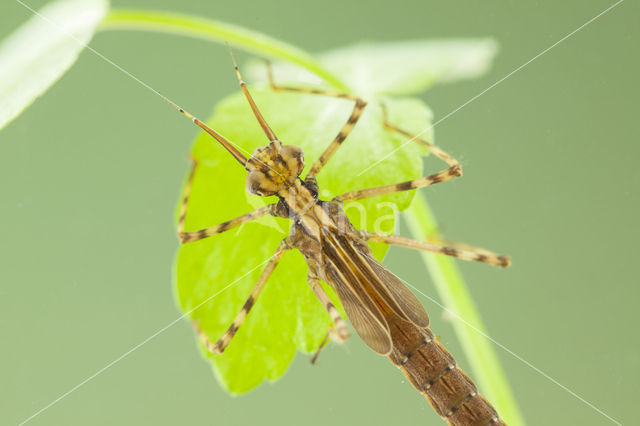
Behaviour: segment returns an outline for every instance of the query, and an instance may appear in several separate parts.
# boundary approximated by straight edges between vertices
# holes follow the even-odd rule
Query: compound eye
[[[257,170],[253,170],[247,175],[246,186],[247,191],[253,194],[261,196],[269,196],[274,194],[277,190],[273,182],[270,181],[265,174]]]
[[[282,158],[286,161],[288,168],[297,176],[301,173],[304,167],[304,155],[303,151],[300,147],[291,145],[284,145],[281,150],[281,154]]]

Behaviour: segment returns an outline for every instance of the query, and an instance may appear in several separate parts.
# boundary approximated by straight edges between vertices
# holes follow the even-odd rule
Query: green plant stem
[[[144,10],[112,9],[97,30],[126,30],[151,31],[176,34],[196,38],[222,43],[228,42],[232,46],[263,56],[285,60],[298,65],[314,73],[336,88],[345,91],[349,89],[334,75],[321,66],[311,55],[296,47],[270,37],[264,34],[241,27],[218,21],[187,15]]]
[[[453,326],[473,371],[473,376],[483,394],[495,405],[501,416],[510,425],[525,425],[524,421],[493,346],[487,338],[487,333],[469,291],[453,258],[447,256],[425,252],[420,252],[432,278],[444,306],[456,315]],[[438,238],[436,220],[423,195],[416,194],[410,207],[404,212],[411,232],[416,239],[425,240],[427,236]]]

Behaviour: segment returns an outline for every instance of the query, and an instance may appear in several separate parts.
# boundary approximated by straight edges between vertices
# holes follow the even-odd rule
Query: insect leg
[[[356,96],[339,92],[316,89],[279,86],[274,81],[271,64],[267,61],[267,72],[270,85],[273,90],[280,91],[288,91],[311,94],[315,94],[351,100],[356,102],[350,116],[338,134],[312,166],[304,180],[314,179],[321,169],[329,160],[341,145],[350,133],[361,116],[364,109],[367,104],[364,100]]]
[[[319,279],[314,276],[308,276],[308,282],[312,289],[327,311],[328,312],[335,327],[335,333],[331,336],[339,341],[343,342],[347,340],[349,336],[349,330],[344,320],[333,303],[331,301],[322,287]]]
[[[462,175],[462,170],[458,167],[452,167],[443,171],[424,177],[400,183],[375,187],[359,190],[347,192],[336,197],[332,200],[340,202],[351,201],[393,193],[420,188],[434,184],[443,182]]]
[[[461,169],[460,163],[450,155],[438,147],[423,139],[415,135],[413,135],[409,132],[399,128],[392,124],[388,120],[388,113],[385,103],[380,103],[383,117],[383,124],[386,129],[396,132],[410,138],[410,140],[415,142],[427,149],[427,150],[446,163],[452,168],[456,167]]]
[[[311,358],[310,363],[315,365],[319,356],[321,352],[327,345],[330,339],[341,343],[345,342],[339,337],[337,337],[337,332],[336,328],[332,325],[330,325],[328,330],[320,344],[318,348]]]
[[[308,275],[308,282],[314,292],[320,301],[322,302],[330,316],[333,323],[330,327],[315,353],[310,360],[312,364],[315,364],[321,351],[326,345],[330,338],[343,344],[348,338],[350,333],[344,320],[322,287],[319,279],[316,276]]]
[[[318,358],[322,350],[327,344],[329,340],[332,329],[330,325],[330,328],[325,335],[318,348],[310,360],[311,364],[316,364]]]
[[[410,138],[427,149],[437,157],[449,165],[447,169],[432,175],[396,184],[382,186],[349,192],[335,197],[334,200],[339,201],[350,201],[393,193],[402,191],[415,189],[446,181],[462,175],[462,169],[458,161],[438,147],[388,122],[386,106],[381,104],[383,115],[383,123],[386,128],[406,136]]]
[[[497,266],[506,267],[510,265],[510,258],[507,256],[498,255],[487,250],[468,246],[463,249],[452,246],[445,246],[428,242],[418,241],[398,236],[390,235],[382,233],[373,233],[365,231],[360,231],[365,240],[371,240],[399,246],[417,250],[443,254],[466,260],[477,261]]]
[[[184,227],[188,204],[190,194],[193,180],[197,166],[197,163],[195,159],[193,159],[191,169],[189,174],[184,188],[182,204],[181,204],[178,223],[177,225],[178,237],[184,231]]]
[[[288,217],[286,213],[279,209],[277,203],[265,206],[248,213],[214,226],[194,231],[184,231],[186,217],[191,189],[197,166],[197,162],[194,158],[193,164],[185,185],[183,194],[184,194],[180,210],[177,228],[178,236],[182,244],[195,241],[218,234],[256,219],[268,214],[273,216],[284,217]]]
[[[202,341],[210,352],[217,354],[221,354],[228,345],[246,318],[261,292],[264,288],[268,280],[285,252],[289,247],[287,243],[283,241],[279,246],[263,271],[245,303],[223,336],[214,343],[208,337],[200,328],[195,321],[193,323],[194,327]]]
[[[178,235],[182,244],[199,240],[224,232],[228,230],[266,215],[276,216],[276,208],[277,204],[271,204],[259,208],[253,211],[237,217],[225,222],[206,228],[194,231],[183,232],[184,223],[181,228],[179,225]]]

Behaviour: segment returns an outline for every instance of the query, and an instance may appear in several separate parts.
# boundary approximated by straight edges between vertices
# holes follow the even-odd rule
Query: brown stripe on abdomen
[[[420,328],[398,317],[386,318],[390,328],[394,349],[389,357],[396,366],[400,368],[413,385],[422,392],[438,414],[442,417],[451,425],[460,426],[483,425],[505,425],[494,408],[478,391],[475,385],[465,373],[457,367],[454,358],[437,340],[428,328]]]

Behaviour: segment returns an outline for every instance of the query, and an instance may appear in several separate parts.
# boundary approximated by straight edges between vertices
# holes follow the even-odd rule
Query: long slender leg
[[[184,188],[184,194],[182,202],[180,209],[179,218],[177,226],[177,231],[179,236],[184,231],[184,227],[188,204],[188,202],[191,190],[193,179],[194,178],[197,166],[197,161],[193,158],[191,169]]]
[[[412,140],[426,148],[437,157],[449,165],[449,168],[440,172],[424,177],[400,183],[376,187],[353,191],[340,195],[334,198],[335,201],[350,201],[393,193],[403,191],[421,188],[427,186],[437,183],[443,182],[462,175],[462,169],[459,163],[451,156],[436,146],[416,136],[412,136],[410,133],[391,124],[387,120],[386,106],[382,103],[383,118],[384,126],[388,129],[399,133],[411,138]]]
[[[372,233],[365,231],[360,231],[362,236],[367,240],[371,240],[413,249],[430,252],[443,254],[466,260],[477,261],[497,266],[506,267],[510,265],[510,258],[507,256],[498,255],[487,250],[476,248],[469,246],[465,249],[419,241],[397,236],[381,233]]]
[[[308,283],[329,314],[332,321],[335,327],[335,333],[331,336],[342,342],[347,340],[349,336],[349,330],[344,320],[333,303],[331,301],[322,287],[319,278],[312,276],[308,276]]]
[[[257,209],[253,211],[237,217],[225,222],[206,228],[195,231],[183,232],[180,227],[179,229],[178,235],[182,244],[195,241],[215,235],[223,232],[266,215],[276,216],[276,208],[277,204],[274,203]]]
[[[180,210],[177,228],[178,236],[182,244],[199,240],[228,230],[240,225],[254,220],[267,214],[275,216],[281,215],[277,209],[277,204],[273,204],[262,207],[243,215],[217,225],[195,231],[184,232],[185,222],[192,185],[198,163],[193,159],[193,164],[184,189],[184,194]]]
[[[420,188],[434,184],[443,182],[462,175],[461,168],[450,168],[432,175],[400,183],[352,191],[342,194],[334,198],[333,201],[343,202],[356,200],[409,190]]]
[[[270,85],[275,91],[289,91],[302,93],[315,94],[338,98],[346,99],[355,101],[355,105],[349,118],[338,134],[331,143],[311,167],[305,179],[306,180],[313,179],[338,149],[350,133],[361,116],[364,109],[367,104],[364,100],[357,96],[339,92],[316,89],[280,86],[275,83],[270,63],[267,61],[267,72]]]
[[[331,325],[330,328],[325,335],[318,348],[310,360],[311,364],[316,364],[318,358],[322,350],[327,344],[329,340],[332,330]]]
[[[437,157],[446,163],[451,167],[456,167],[461,168],[460,163],[451,156],[438,147],[423,139],[395,126],[388,121],[388,114],[386,106],[383,102],[381,106],[383,117],[383,125],[388,129],[396,132],[410,138],[413,141],[424,147]]]
[[[326,345],[330,338],[341,343],[345,342],[349,336],[349,330],[344,320],[322,287],[319,279],[316,276],[308,275],[308,282],[315,294],[325,307],[330,316],[333,323],[330,327],[318,348],[311,359],[311,363],[315,364],[321,351]]]
[[[195,321],[193,324],[199,336],[209,351],[215,354],[221,354],[228,345],[246,318],[261,292],[264,288],[267,282],[286,250],[290,248],[284,240],[279,246],[263,271],[245,303],[223,336],[214,343],[208,337],[199,327]]]

